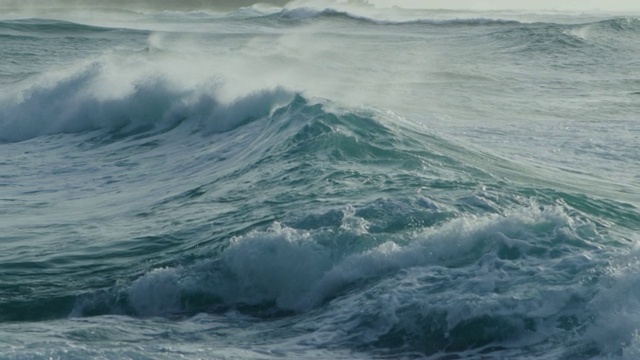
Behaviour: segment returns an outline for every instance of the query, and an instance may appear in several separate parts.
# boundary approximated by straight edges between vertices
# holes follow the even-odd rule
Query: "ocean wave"
[[[640,31],[640,18],[620,17],[618,18],[610,19],[602,21],[595,23],[601,26],[610,28],[615,31],[622,31],[620,32],[632,31],[636,32]]]
[[[293,7],[283,9],[277,16],[287,19],[297,20],[320,19],[331,19],[333,18],[360,21],[381,25],[410,25],[414,24],[418,25],[451,26],[471,26],[520,24],[516,20],[485,18],[480,17],[474,18],[450,18],[446,19],[426,18],[417,18],[413,17],[409,18],[402,16],[395,19],[373,14],[360,13],[353,11],[330,8],[325,8],[321,9],[306,7]]]
[[[370,205],[358,209],[347,207],[334,217],[316,217],[316,221],[329,221],[319,228],[307,230],[276,223],[266,230],[257,230],[233,237],[215,259],[200,261],[190,265],[156,268],[113,292],[78,298],[72,316],[86,316],[104,311],[144,317],[167,316],[190,316],[202,312],[224,313],[232,309],[254,317],[279,318],[298,313],[308,314],[299,326],[310,329],[317,346],[354,346],[394,353],[405,351],[429,355],[441,352],[485,351],[489,345],[502,350],[562,341],[571,341],[590,324],[596,288],[585,285],[606,274],[608,262],[600,244],[604,240],[588,220],[575,217],[561,207],[517,207],[501,215],[456,217],[452,212],[434,226],[406,233],[371,233],[372,220],[366,216]],[[445,207],[423,205],[421,212],[435,216],[450,211]]]
[[[300,330],[290,339],[315,347],[354,347],[382,356],[404,353],[428,356],[447,353],[470,357],[493,353],[517,357],[547,350],[562,343],[566,354],[597,354],[634,353],[637,348],[635,317],[621,318],[620,314],[632,314],[638,307],[634,290],[637,281],[637,249],[629,252],[620,247],[618,254],[607,246],[609,234],[589,217],[566,205],[544,206],[536,203],[524,204],[481,216],[463,215],[450,205],[445,205],[424,196],[417,196],[412,199],[383,199],[359,206],[314,213],[288,224],[275,222],[268,228],[257,229],[231,237],[222,248],[209,257],[180,265],[164,265],[118,281],[114,287],[70,296],[60,296],[3,303],[2,318],[16,321],[54,319],[67,315],[71,318],[116,315],[145,319],[160,317],[174,320],[195,321],[203,314],[223,314],[236,313],[249,319],[285,320]],[[385,228],[378,225],[390,217],[418,219],[421,215],[428,223]],[[489,194],[477,194],[486,204],[492,201]],[[23,318],[10,318],[20,313]]]
[[[637,60],[635,20],[575,16],[564,23],[551,15],[512,16],[521,22],[501,23],[501,12],[392,11],[383,16],[371,8],[333,5],[317,9],[296,5],[238,10],[228,13],[206,10],[189,13],[153,10],[120,18],[117,11],[86,20],[114,27],[84,29],[84,25],[37,19],[1,22],[7,64],[0,66],[0,132],[3,239],[0,243],[0,320],[3,324],[1,352],[9,358],[35,357],[79,357],[204,357],[371,358],[635,358],[640,353],[638,232],[640,224],[636,195],[634,109],[626,66]],[[137,20],[144,31],[115,30]],[[610,45],[628,53],[604,52]]]
[[[180,308],[180,292],[202,291],[220,299],[227,305],[272,303],[281,309],[302,312],[321,305],[341,294],[352,285],[395,274],[400,270],[418,267],[447,268],[451,269],[472,268],[474,263],[481,267],[487,261],[494,266],[502,267],[511,261],[537,263],[544,260],[556,247],[569,242],[585,251],[597,251],[597,238],[584,242],[578,233],[589,228],[589,224],[577,224],[559,209],[540,210],[525,209],[503,216],[453,219],[400,242],[372,238],[368,230],[369,222],[348,208],[343,211],[337,234],[325,228],[317,231],[298,230],[276,223],[268,231],[257,231],[233,238],[218,260],[180,268],[163,268],[155,270],[133,282],[130,288],[130,301],[137,313],[144,316],[166,314],[185,310]],[[584,256],[584,263],[569,264],[566,257],[562,257],[568,266],[565,271],[580,272],[572,266],[593,266]],[[361,242],[368,237],[365,248],[349,242]],[[438,213],[429,208],[425,212]]]
[[[514,46],[525,51],[559,52],[565,52],[569,54],[576,49],[602,51],[603,47],[619,51],[635,51],[632,46],[623,43],[627,39],[635,39],[640,29],[640,21],[633,18],[615,18],[593,22],[574,24],[539,23],[525,24],[492,35],[508,41]]]
[[[8,20],[0,21],[0,35],[20,35],[25,36],[29,35],[35,37],[46,37],[67,35],[78,36],[79,33],[85,35],[93,33],[101,33],[115,31],[120,31],[120,29],[88,25],[74,22],[51,19],[39,18],[28,18],[30,19]]]
[[[621,219],[614,203],[535,188],[511,193],[507,185],[500,182],[500,190],[488,190],[480,184],[493,178],[464,163],[470,151],[400,126],[387,126],[370,113],[333,109],[321,101],[285,93],[293,98],[270,110],[259,111],[265,116],[211,136],[216,140],[200,142],[201,137],[180,138],[180,147],[195,142],[197,146],[181,152],[189,154],[181,159],[162,159],[162,172],[168,174],[174,193],[154,192],[144,205],[128,205],[127,218],[134,213],[129,207],[146,212],[138,216],[153,217],[152,225],[170,223],[177,213],[208,212],[207,216],[185,220],[185,227],[195,228],[171,241],[181,249],[165,247],[159,237],[108,242],[94,256],[107,258],[108,281],[96,276],[94,268],[73,288],[41,290],[26,301],[19,286],[3,300],[0,318],[15,322],[125,314],[128,319],[149,320],[151,317],[188,322],[202,314],[237,313],[259,322],[262,320],[285,320],[302,330],[286,339],[315,347],[357,348],[380,356],[456,354],[469,357],[495,353],[516,357],[563,344],[569,352],[613,353],[634,348],[609,346],[615,340],[633,341],[631,322],[617,323],[616,315],[602,311],[608,301],[618,301],[619,308],[631,312],[636,302],[618,301],[604,293],[623,294],[625,284],[636,284],[634,273],[615,277],[616,246],[602,217]],[[97,258],[86,255],[66,258],[64,253],[55,261],[57,270],[67,275],[63,263],[74,263],[73,259],[95,264]],[[192,176],[182,170],[195,164],[186,164],[177,171],[170,165],[193,161],[199,169],[208,169],[195,185]],[[230,201],[232,217],[226,218],[214,209]],[[610,337],[600,342],[598,328],[606,322]],[[133,156],[129,141],[121,151],[128,159]],[[225,236],[209,228],[226,224]],[[181,189],[174,177],[186,178]],[[440,192],[446,192],[449,201],[441,201]],[[163,149],[163,141],[148,146]],[[145,185],[153,176],[143,176]],[[266,96],[269,109],[274,103]]]
[[[142,0],[134,2],[122,0],[114,0],[107,2],[95,0],[87,0],[80,3],[74,0],[60,0],[50,1],[46,3],[36,0],[5,0],[0,8],[8,11],[27,10],[36,10],[45,11],[53,9],[69,9],[110,10],[147,11],[180,10],[183,11],[206,10],[210,9],[226,11],[255,5],[264,2],[257,0],[220,0],[214,1],[188,0],[166,0],[161,2],[150,0]],[[271,0],[267,3],[283,5],[291,0]]]
[[[533,24],[524,24],[508,28],[489,34],[488,37],[492,39],[499,48],[508,53],[519,54],[529,54],[536,57],[557,54],[563,54],[570,55],[578,51],[582,52],[595,50],[589,42],[582,38],[574,35],[571,30],[574,25],[566,25],[550,23],[537,23]]]
[[[566,32],[580,41],[605,47],[611,50],[618,51],[635,51],[633,45],[640,31],[640,20],[636,18],[615,18],[591,23],[575,25],[570,26]]]

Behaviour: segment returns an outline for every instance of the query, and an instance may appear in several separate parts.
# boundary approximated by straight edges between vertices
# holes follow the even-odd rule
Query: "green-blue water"
[[[331,8],[254,6],[229,12],[59,8],[44,9],[5,9],[0,18],[0,344],[1,359],[314,358],[553,359],[636,358],[640,352],[640,269],[639,254],[640,204],[639,89],[640,21],[634,15],[383,10],[338,4]]]

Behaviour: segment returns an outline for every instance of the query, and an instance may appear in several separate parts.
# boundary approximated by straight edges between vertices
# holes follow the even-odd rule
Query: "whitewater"
[[[421,10],[377,7],[360,2],[296,1],[271,5],[248,1],[216,7],[197,2],[49,3],[8,1],[0,9],[0,359],[414,359],[638,359],[640,353],[640,14],[598,12]]]

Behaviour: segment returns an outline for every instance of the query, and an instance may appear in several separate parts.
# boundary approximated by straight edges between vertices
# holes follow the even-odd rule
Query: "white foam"
[[[232,299],[227,297],[226,301],[242,302],[252,304],[275,300],[278,306],[284,309],[294,309],[298,306],[300,296],[310,291],[318,280],[331,266],[331,254],[329,249],[318,244],[308,232],[290,229],[276,224],[269,232],[255,232],[243,237],[234,238],[222,257],[226,269],[232,273],[237,282],[234,295],[238,298]]]
[[[180,278],[176,270],[171,268],[159,268],[150,272],[133,282],[128,292],[129,301],[139,315],[145,316],[156,315],[165,315],[180,312],[180,301],[181,293]]]
[[[573,221],[559,208],[543,210],[533,207],[514,211],[504,216],[468,217],[456,219],[439,227],[418,234],[406,245],[388,241],[364,251],[350,250],[357,247],[337,246],[339,234],[327,229],[308,231],[292,229],[276,223],[267,231],[255,231],[245,235],[233,238],[218,260],[204,262],[174,270],[164,269],[151,272],[132,284],[132,294],[150,294],[131,297],[130,301],[143,303],[132,306],[145,314],[174,311],[175,299],[172,292],[203,292],[216,297],[228,304],[260,304],[272,302],[283,310],[307,311],[334,297],[351,284],[392,275],[399,271],[416,267],[436,267],[455,268],[473,265],[486,268],[487,276],[504,276],[494,268],[504,263],[498,253],[504,249],[512,249],[516,257],[527,258],[533,246],[544,247],[548,237],[558,234],[563,228],[572,231]],[[357,240],[367,230],[347,211],[343,219],[343,225],[338,231],[351,233]],[[482,293],[491,282],[471,286],[474,293]],[[146,299],[154,299],[152,303],[145,304]],[[539,260],[535,260],[532,266],[538,266]],[[160,301],[156,297],[167,297]]]
[[[599,291],[589,305],[589,311],[594,314],[594,320],[590,325],[584,335],[585,342],[597,344],[604,354],[608,354],[608,358],[637,359],[640,351],[640,248],[637,243],[630,252],[621,249],[621,253],[615,257],[606,275],[599,284]]]

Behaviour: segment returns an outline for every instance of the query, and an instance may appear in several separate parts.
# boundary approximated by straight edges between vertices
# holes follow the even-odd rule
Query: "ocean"
[[[595,12],[416,10],[306,1],[277,6],[257,4],[233,9],[155,7],[82,7],[77,4],[5,8],[0,13],[0,359],[639,359],[640,351],[640,14]]]

